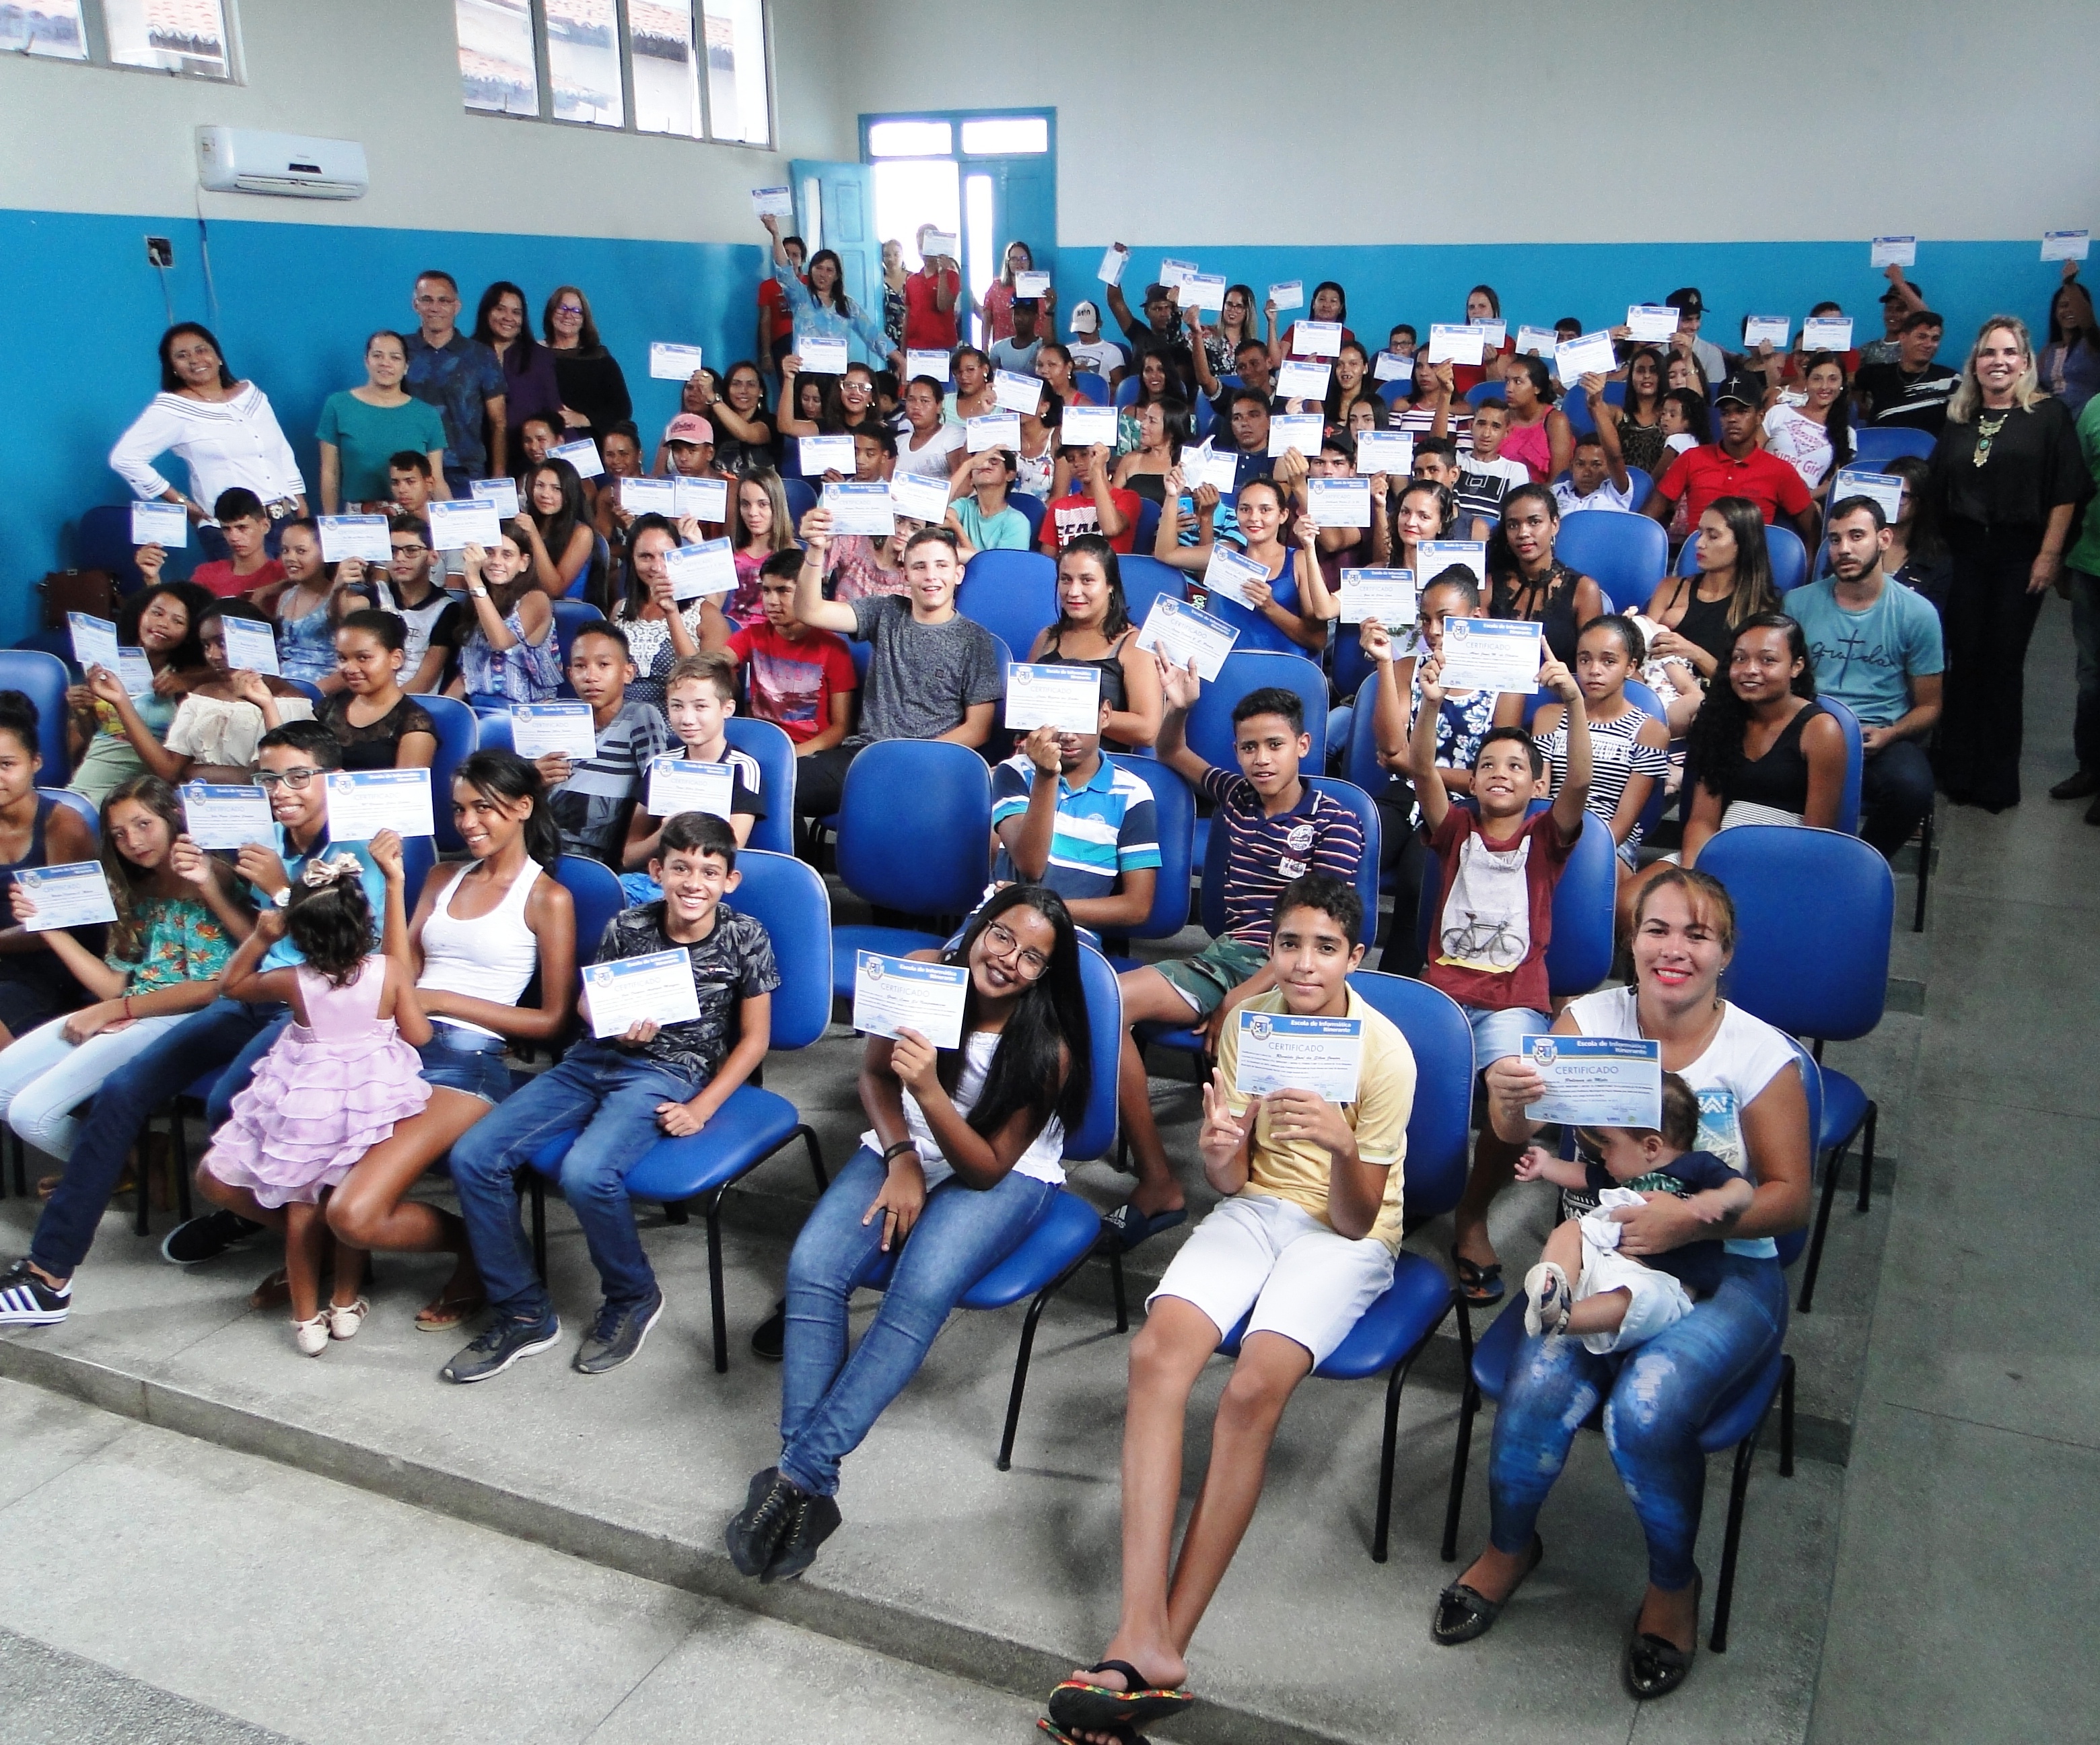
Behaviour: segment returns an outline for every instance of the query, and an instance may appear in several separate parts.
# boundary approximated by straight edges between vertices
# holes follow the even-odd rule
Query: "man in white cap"
[[[1074,307],[1068,319],[1073,338],[1068,346],[1076,369],[1098,374],[1112,382],[1117,373],[1128,367],[1128,355],[1120,345],[1101,338],[1100,311],[1092,301],[1082,301]]]

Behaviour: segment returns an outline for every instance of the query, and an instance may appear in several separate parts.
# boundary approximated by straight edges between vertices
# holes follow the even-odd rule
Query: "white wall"
[[[959,7],[951,0],[888,0],[847,7],[848,87],[861,110],[1049,104],[1059,111],[1059,241],[1070,247],[1122,237],[1219,245],[1811,240],[1905,233],[1947,239],[2036,238],[2045,228],[2100,227],[2100,6],[2093,0],[1511,0],[1469,8],[1445,0],[1330,0],[1280,6],[1258,0],[1062,0],[1049,7]],[[1331,196],[1305,179],[1332,170]]]
[[[463,108],[451,0],[234,0],[245,82],[234,86],[10,55],[0,60],[0,205],[29,210],[186,216],[196,210],[195,126],[217,123],[362,141],[368,152],[373,191],[354,203],[203,194],[206,218],[356,226],[689,241],[762,241],[750,214],[748,188],[785,181],[787,157],[858,156],[854,110],[839,90],[843,58],[829,0],[770,0],[777,152],[470,114]]]

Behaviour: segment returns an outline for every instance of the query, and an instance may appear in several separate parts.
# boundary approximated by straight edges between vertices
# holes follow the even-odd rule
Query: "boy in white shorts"
[[[1640,1205],[1652,1192],[1681,1196],[1700,1222],[1714,1225],[1748,1207],[1755,1192],[1751,1182],[1711,1152],[1696,1151],[1700,1114],[1696,1094],[1679,1075],[1665,1073],[1661,1129],[1578,1128],[1578,1147],[1595,1154],[1591,1162],[1563,1160],[1535,1145],[1527,1149],[1515,1171],[1518,1180],[1547,1180],[1567,1188],[1595,1191],[1596,1209],[1562,1222],[1549,1239],[1542,1259],[1524,1280],[1527,1334],[1580,1336],[1587,1350],[1600,1354],[1632,1350],[1690,1312],[1694,1298],[1710,1296],[1720,1283],[1721,1241],[1693,1242],[1654,1257],[1652,1264],[1620,1252],[1618,1208]]]
[[[1227,1198],[1192,1233],[1148,1302],[1148,1321],[1132,1344],[1123,1453],[1123,1557],[1122,1619],[1101,1661],[1059,1686],[1049,1704],[1054,1738],[1142,1726],[1186,1707],[1185,1651],[1253,1515],[1275,1430],[1290,1394],[1391,1283],[1401,1231],[1402,1166],[1416,1068],[1405,1036],[1348,988],[1347,976],[1362,959],[1363,904],[1349,881],[1316,872],[1288,884],[1276,899],[1268,960],[1277,987],[1246,1001],[1222,1029],[1213,1083],[1206,1086],[1199,1144],[1207,1177]],[[1285,1089],[1250,1098],[1238,1089],[1241,1023],[1267,1014],[1360,1018],[1362,1027],[1357,1100],[1336,1106],[1308,1090]],[[1240,1353],[1219,1404],[1207,1476],[1169,1579],[1187,1403],[1196,1379],[1224,1336],[1245,1319]]]

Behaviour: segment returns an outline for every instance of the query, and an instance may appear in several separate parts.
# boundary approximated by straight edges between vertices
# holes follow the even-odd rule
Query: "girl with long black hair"
[[[1093,668],[1101,673],[1101,696],[1111,709],[1103,733],[1104,747],[1114,751],[1154,744],[1165,711],[1157,669],[1149,651],[1136,647],[1136,629],[1130,616],[1116,553],[1109,541],[1096,532],[1077,536],[1058,554],[1057,578],[1059,616],[1038,635],[1027,658],[1031,661]]]

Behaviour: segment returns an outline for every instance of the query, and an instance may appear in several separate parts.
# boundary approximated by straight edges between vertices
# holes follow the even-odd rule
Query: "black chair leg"
[[[1873,1173],[1878,1113],[1877,1103],[1870,1100],[1868,1104],[1863,1136],[1863,1152],[1857,1209],[1863,1213],[1870,1208]]]
[[[170,1124],[170,1152],[175,1182],[179,1213],[184,1222],[192,1217],[192,1177],[188,1159],[187,1127],[180,1102],[178,1099]]]
[[[1827,1161],[1815,1226],[1810,1244],[1800,1291],[1797,1303],[1797,1313],[1810,1313],[1829,1222],[1849,1143],[1832,1152]]]
[[[707,1231],[714,1367],[717,1374],[726,1373],[728,1369],[725,1295],[719,1217],[726,1189],[717,1190],[707,1204],[705,1213]]]
[[[813,1129],[805,1124],[796,1129],[803,1140],[819,1195],[828,1189],[828,1177],[818,1138]]]
[[[140,1133],[133,1149],[132,1157],[135,1176],[135,1227],[136,1235],[143,1238],[150,1235],[149,1196],[149,1150],[148,1141],[152,1129],[150,1119]]]
[[[545,1283],[548,1275],[545,1186],[536,1170],[528,1170],[527,1191],[531,1204],[532,1246],[536,1270],[542,1285]]]
[[[10,1169],[12,1145],[20,1143],[8,1127],[0,1122],[0,1201],[7,1196],[7,1183]]]
[[[1473,1420],[1481,1401],[1471,1371],[1472,1342],[1469,1310],[1462,1298],[1458,1303],[1463,1378],[1459,1419],[1454,1445],[1454,1454],[1440,1556],[1445,1563],[1455,1561],[1456,1536],[1461,1512]]]
[[[1000,1472],[1010,1471],[1012,1451],[1017,1433],[1036,1328],[1042,1310],[1057,1286],[1054,1283],[1037,1293],[1027,1312],[1019,1343],[1015,1369],[1000,1447],[995,1464]]]
[[[1389,1529],[1394,1467],[1396,1452],[1397,1415],[1401,1394],[1412,1357],[1396,1364],[1389,1377],[1385,1407],[1378,1501],[1371,1556],[1374,1563],[1383,1564],[1388,1561]]]
[[[1756,1430],[1738,1444],[1735,1454],[1723,1554],[1710,1647],[1714,1653],[1726,1653],[1732,1594],[1749,1478],[1758,1438]]]
[[[1781,1387],[1780,1473],[1783,1477],[1792,1478],[1794,1467],[1795,1361],[1790,1354],[1784,1357]]]
[[[1109,1256],[1116,1315],[1116,1330],[1119,1334],[1128,1332],[1128,1318],[1122,1252],[1119,1248],[1111,1249]]]
[[[1929,809],[1921,823],[1918,855],[1916,899],[1912,928],[1914,933],[1922,931],[1926,916],[1928,886],[1934,855],[1935,809]]]

